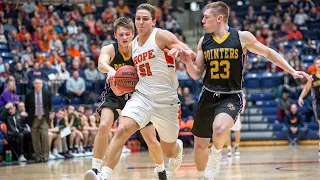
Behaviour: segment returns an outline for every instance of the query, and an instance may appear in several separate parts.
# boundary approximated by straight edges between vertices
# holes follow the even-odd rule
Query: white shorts
[[[239,115],[235,123],[231,129],[233,131],[240,131],[242,127],[240,115]]]
[[[129,117],[136,121],[141,130],[143,128],[151,121],[155,127],[162,141],[170,143],[171,142],[176,142],[180,128],[179,124],[180,108],[180,103],[178,99],[174,97],[172,98],[168,97],[164,98],[149,99],[140,93],[135,91],[132,95],[130,99],[126,104],[121,114],[123,116]]]

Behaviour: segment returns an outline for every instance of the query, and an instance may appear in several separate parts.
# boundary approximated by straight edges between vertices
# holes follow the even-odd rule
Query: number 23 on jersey
[[[229,60],[222,60],[220,61],[216,60],[212,60],[210,63],[210,69],[211,75],[211,79],[228,79],[230,76],[230,64]],[[223,68],[223,73],[220,73],[220,68]]]

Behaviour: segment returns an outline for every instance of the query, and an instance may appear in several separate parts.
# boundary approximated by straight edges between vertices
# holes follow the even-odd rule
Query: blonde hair
[[[116,33],[118,28],[120,27],[124,27],[128,28],[132,30],[133,33],[134,31],[134,24],[131,18],[127,17],[121,17],[115,20],[113,25],[114,27],[114,32]]]
[[[15,92],[16,90],[16,85],[14,81],[8,81],[7,85],[5,89],[5,90],[10,91],[11,91],[11,85],[13,89],[12,91]]]
[[[216,1],[218,2],[213,2],[206,5],[206,9],[215,9],[216,15],[222,15],[224,19],[224,22],[227,23],[228,23],[229,13],[229,8],[227,4],[221,1]]]

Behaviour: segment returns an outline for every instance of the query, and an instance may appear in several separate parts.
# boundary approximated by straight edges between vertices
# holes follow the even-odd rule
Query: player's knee
[[[88,137],[89,133],[88,131],[83,131],[82,134],[83,132],[83,136]]]
[[[130,129],[126,126],[124,125],[120,125],[117,129],[117,131],[115,135],[115,136],[128,135],[130,133]]]
[[[150,150],[154,150],[158,148],[159,144],[160,143],[156,140],[153,140],[147,143],[148,147]]]
[[[171,148],[165,151],[163,151],[166,157],[168,158],[172,158],[174,154],[174,148]]]
[[[108,122],[104,122],[100,124],[99,127],[99,132],[103,134],[108,134],[109,130],[110,131],[112,125],[113,124]]]
[[[206,143],[195,143],[194,146],[194,150],[197,151],[204,151],[208,148],[208,144]]]
[[[222,137],[227,133],[228,129],[226,126],[218,126],[214,128],[214,136],[220,138]]]

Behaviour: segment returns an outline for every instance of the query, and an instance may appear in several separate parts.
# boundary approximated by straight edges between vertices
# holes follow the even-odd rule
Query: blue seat
[[[200,98],[199,95],[200,94],[192,94],[192,95],[196,102],[198,102],[199,98]]]
[[[276,140],[286,140],[287,138],[285,134],[286,133],[281,132],[283,131],[279,131],[275,133],[275,136]]]
[[[260,75],[256,73],[248,73],[245,75],[244,82],[244,87],[249,88],[260,88]]]
[[[273,96],[272,93],[252,93],[248,95],[248,99],[254,101],[269,100],[273,100]]]
[[[308,129],[314,130],[318,130],[319,128],[319,124],[316,122],[311,122],[306,125],[308,125]]]
[[[308,130],[305,137],[307,139],[314,139],[318,140],[319,138],[318,134],[318,130]]]
[[[0,43],[0,51],[3,52],[8,52],[8,48],[6,44],[2,43]]]
[[[301,55],[301,59],[303,63],[313,63],[313,62],[316,57],[317,56],[307,55]]]
[[[261,83],[260,81],[261,88],[273,88],[279,86],[280,82],[280,78],[277,75],[277,73],[263,73],[261,76]]]
[[[1,56],[3,59],[4,60],[13,59],[13,54],[9,52],[3,52],[2,51]]]
[[[61,107],[62,101],[62,97],[60,96],[53,96],[52,99],[52,104],[55,105],[60,105]]]
[[[284,124],[280,124],[274,123],[273,126],[273,131],[282,131],[283,125]]]
[[[83,99],[78,97],[76,97],[72,99],[71,103],[74,105],[84,104],[83,103]]]
[[[259,107],[277,107],[278,103],[277,101],[273,100],[267,100],[263,101],[256,101],[256,106]]]
[[[92,91],[93,89],[93,83],[89,81],[85,81],[86,90],[88,91]]]
[[[275,121],[276,119],[277,121],[277,115],[275,114],[271,114],[273,115],[266,115],[267,119],[267,122],[270,123],[274,123]]]
[[[272,115],[277,114],[277,107],[266,107],[262,108],[262,115]]]

